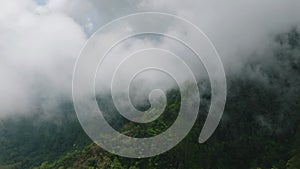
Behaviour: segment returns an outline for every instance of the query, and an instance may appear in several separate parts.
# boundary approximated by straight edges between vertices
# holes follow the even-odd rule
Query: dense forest
[[[174,148],[167,152],[158,156],[142,159],[130,159],[110,154],[93,143],[85,134],[76,118],[72,103],[62,103],[55,116],[45,118],[42,114],[10,119],[1,119],[0,124],[0,169],[26,168],[55,169],[66,169],[70,168],[87,169],[105,168],[112,169],[239,169],[243,168],[256,169],[260,168],[265,169],[300,169],[300,56],[300,33],[296,28],[288,32],[275,37],[272,51],[265,52],[264,56],[256,56],[249,60],[247,64],[240,73],[229,74],[227,78],[228,82],[228,96],[223,118],[214,135],[206,143],[198,144],[198,137],[205,119],[210,96],[208,91],[202,94],[202,104],[197,122],[186,138]],[[159,134],[170,126],[175,119],[180,105],[180,94],[176,88],[167,92],[168,104],[163,115],[149,124],[138,124],[124,120],[119,120],[114,127],[124,134],[136,137],[148,137]],[[106,105],[108,111],[115,112],[112,103],[101,103],[101,98],[98,105]],[[115,122],[117,117],[111,117]]]

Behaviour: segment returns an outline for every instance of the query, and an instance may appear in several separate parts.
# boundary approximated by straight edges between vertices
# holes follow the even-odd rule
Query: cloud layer
[[[187,19],[199,26],[210,38],[219,52],[225,65],[226,73],[236,73],[244,66],[253,54],[266,51],[271,46],[274,35],[287,31],[292,27],[300,24],[300,2],[296,0],[268,0],[262,1],[258,0],[246,1],[235,0],[227,1],[206,0],[200,1],[192,1],[168,0],[162,1],[140,0],[129,1],[117,0],[49,0],[42,5],[33,0],[12,0],[8,1],[0,1],[0,76],[1,80],[0,87],[0,117],[15,114],[30,112],[39,106],[46,108],[56,105],[62,97],[70,99],[71,93],[71,82],[74,64],[79,53],[89,36],[101,26],[109,21],[127,14],[146,11],[166,12],[178,15]],[[167,46],[172,49],[172,44],[168,41],[161,42],[136,39],[131,42],[131,50],[138,46],[151,43],[158,46]],[[112,30],[106,40],[118,39],[118,30]],[[117,55],[128,52],[129,48],[121,47]],[[257,59],[264,61],[268,59],[267,57]]]
[[[75,59],[86,40],[86,36],[82,26],[75,22],[73,18],[62,12],[56,11],[50,7],[46,8],[39,6],[34,2],[29,0],[19,1],[14,0],[10,1],[0,1],[0,20],[0,56],[1,60],[0,65],[1,78],[0,93],[0,106],[1,116],[13,113],[24,113],[32,110],[37,102],[43,99],[54,99],[60,94],[65,95],[70,93],[70,80]]]

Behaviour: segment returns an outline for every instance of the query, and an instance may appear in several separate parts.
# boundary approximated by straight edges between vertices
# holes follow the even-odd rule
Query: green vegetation
[[[0,123],[0,169],[26,168],[47,169],[178,169],[239,169],[243,168],[254,169],[300,169],[300,58],[299,33],[294,30],[287,34],[281,35],[276,38],[277,46],[267,59],[273,60],[267,63],[250,61],[242,72],[249,76],[233,75],[229,78],[228,98],[223,118],[218,128],[212,137],[204,144],[198,144],[198,137],[207,113],[207,109],[210,97],[207,93],[202,94],[202,105],[197,121],[192,130],[183,141],[170,151],[155,157],[142,159],[129,159],[110,154],[91,142],[84,133],[76,119],[72,105],[62,105],[62,112],[69,112],[59,117],[54,121],[62,121],[58,124],[42,121],[37,124],[35,123],[36,117],[29,117],[19,120],[7,120]],[[114,127],[124,134],[136,137],[148,137],[159,134],[168,128],[175,121],[180,105],[180,97],[177,89],[168,92],[168,105],[164,114],[155,121],[148,124],[138,124],[124,120],[119,120]],[[116,112],[111,103],[100,102],[100,105],[106,105],[106,109],[110,112]],[[121,118],[114,116],[109,120]]]
[[[63,154],[83,147],[91,143],[90,139],[86,136],[77,120],[77,119],[71,104],[62,104],[60,108],[64,110],[61,114],[57,113],[54,117],[45,117],[47,114],[35,114],[31,116],[19,117],[15,117],[12,119],[7,119],[0,121],[0,169],[21,168],[31,168],[38,165],[44,160],[51,161],[56,159]]]

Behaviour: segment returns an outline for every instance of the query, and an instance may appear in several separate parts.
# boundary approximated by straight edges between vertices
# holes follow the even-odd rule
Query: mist
[[[272,54],[272,50],[276,47],[274,40],[278,34],[287,32],[294,28],[299,32],[300,18],[300,2],[296,0],[281,1],[277,0],[267,0],[263,1],[255,0],[244,2],[236,0],[228,1],[187,1],[171,0],[161,1],[139,0],[134,1],[112,0],[52,0],[44,1],[24,0],[20,1],[12,0],[8,1],[0,1],[0,75],[1,79],[0,88],[0,118],[21,114],[28,114],[40,110],[51,113],[51,109],[57,107],[62,100],[71,100],[72,76],[76,60],[82,48],[92,34],[101,26],[110,21],[119,17],[137,12],[153,11],[171,13],[187,19],[196,25],[206,33],[217,49],[223,62],[227,76],[243,76],[262,80],[269,84],[270,79],[266,78],[262,72],[256,69],[245,71],[245,66],[249,65],[250,61],[269,66],[273,64],[275,59]],[[129,41],[130,45],[123,44],[111,55],[122,56],[137,49],[150,46],[163,47],[180,52],[184,58],[187,52],[166,39],[162,40],[144,38],[134,38]],[[108,41],[118,40],[123,28],[109,31],[106,37]],[[152,82],[159,81],[159,86],[170,86],[169,80],[162,84],[160,76],[149,75],[146,79]],[[198,73],[197,77],[201,78],[203,67],[195,65],[190,67]],[[100,88],[106,90],[108,86],[99,84]],[[165,61],[172,68],[175,63]],[[103,75],[99,80],[104,81],[108,78]],[[113,57],[106,63],[114,63]],[[184,60],[192,62],[187,56]],[[109,72],[111,65],[106,65]],[[167,28],[167,23],[161,24]],[[131,28],[130,23],[127,28]]]

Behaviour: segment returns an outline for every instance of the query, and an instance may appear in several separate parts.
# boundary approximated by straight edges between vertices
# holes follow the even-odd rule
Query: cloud
[[[73,67],[77,56],[82,46],[86,40],[86,36],[81,25],[75,22],[73,18],[62,12],[55,11],[49,8],[47,9],[29,0],[19,1],[13,0],[11,1],[1,1],[0,4],[0,48],[1,82],[0,86],[1,90],[0,101],[0,116],[4,116],[10,114],[29,111],[29,107],[34,107],[34,101],[40,98],[44,98],[53,99],[59,95],[70,95],[70,86]]]
[[[258,0],[244,1],[237,0],[225,1],[207,0],[195,1],[167,0],[163,1],[141,0],[64,0],[49,0],[42,3],[32,0],[12,0],[8,1],[0,1],[0,76],[1,80],[0,87],[0,117],[10,114],[30,112],[37,105],[47,106],[56,104],[61,97],[71,98],[71,79],[76,58],[89,36],[106,23],[119,17],[137,12],[150,11],[165,12],[178,15],[189,20],[201,28],[210,38],[219,52],[225,67],[226,73],[238,73],[255,53],[263,53],[271,47],[274,35],[288,31],[292,26],[300,24],[300,2],[296,0],[268,0],[262,1]],[[184,55],[186,51],[168,40],[162,40],[137,38],[131,40],[129,44],[121,46],[115,52],[115,56],[123,55],[146,46],[157,46],[180,52]],[[118,39],[120,29],[109,31],[106,37],[108,41]],[[267,57],[255,59],[266,61]],[[196,64],[193,69],[200,71]],[[169,66],[174,66],[172,61]],[[114,62],[114,56],[110,60]],[[166,28],[166,32],[171,30]],[[161,26],[168,23],[162,23]]]
[[[262,51],[268,48],[274,37],[273,36],[280,33],[288,31],[293,26],[300,24],[300,2],[296,0],[288,0],[284,1],[276,0],[267,0],[261,1],[257,0],[245,1],[234,0],[228,1],[220,1],[214,0],[210,1],[204,0],[196,1],[188,0],[183,2],[179,0],[153,1],[150,0],[140,1],[139,9],[143,11],[152,11],[169,12],[183,17],[194,23],[202,29],[210,38],[220,53],[227,70],[237,71],[236,69],[242,68],[245,61],[252,53]]]

